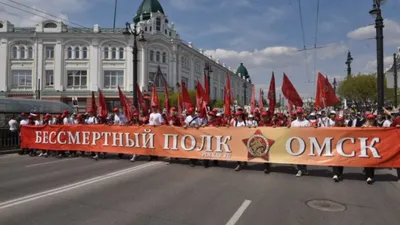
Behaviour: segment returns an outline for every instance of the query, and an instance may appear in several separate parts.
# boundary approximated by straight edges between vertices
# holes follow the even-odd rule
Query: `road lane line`
[[[0,203],[0,210],[1,210],[36,200],[50,196],[65,192],[81,187],[98,182],[111,178],[117,177],[125,174],[143,169],[156,165],[160,165],[162,162],[154,162],[152,163],[146,163],[139,166],[132,167],[127,169],[120,170],[115,172],[103,175],[82,181],[68,185],[63,186],[53,189],[38,193],[26,196]]]
[[[226,224],[227,225],[235,225],[242,215],[247,208],[251,203],[251,201],[249,200],[245,200],[242,204],[230,219]]]
[[[56,160],[54,161],[46,162],[34,164],[28,165],[24,167],[30,168],[28,167],[34,167],[44,165],[55,163],[68,161],[80,159],[78,158],[71,158],[69,159]]]

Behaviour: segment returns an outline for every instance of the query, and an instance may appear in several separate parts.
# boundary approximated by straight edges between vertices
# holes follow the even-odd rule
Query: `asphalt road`
[[[330,169],[323,167],[311,167],[309,176],[296,178],[294,168],[284,165],[274,165],[272,174],[264,175],[260,165],[251,165],[248,169],[238,172],[233,171],[235,164],[223,163],[217,167],[204,168],[200,166],[190,168],[185,162],[166,165],[161,162],[138,161],[134,163],[124,160],[109,159],[96,161],[86,158],[59,159],[53,158],[43,158],[14,155],[2,155],[0,159],[0,225],[37,225],[62,225],[66,224],[99,225],[119,224],[134,225],[181,225],[185,224],[202,225],[266,225],[395,225],[400,224],[400,183],[396,179],[396,170],[379,170],[376,184],[367,185],[359,168],[345,168],[345,181],[335,184],[331,179]],[[315,200],[323,200],[315,205],[316,209],[309,206]]]

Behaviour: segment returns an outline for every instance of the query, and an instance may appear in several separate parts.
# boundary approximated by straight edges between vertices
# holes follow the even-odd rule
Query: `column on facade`
[[[54,51],[54,89],[57,90],[62,91],[66,89],[64,81],[64,47],[62,43],[58,40],[55,46]]]
[[[149,81],[148,82],[149,77],[148,68],[148,53],[147,42],[145,43],[141,43],[140,46],[140,70],[138,73],[138,80],[141,90],[147,90]]]
[[[100,69],[100,59],[101,61],[99,50],[99,40],[97,39],[93,39],[89,49],[89,57],[90,67],[89,72],[90,70],[90,76],[89,80],[91,85],[90,90],[92,91],[96,91],[100,87],[102,88],[101,82],[103,73]]]
[[[41,90],[43,89],[45,80],[45,76],[43,75],[44,71],[43,66],[44,66],[43,49],[43,42],[40,38],[35,46],[35,50],[34,54],[36,57],[35,56],[36,65],[35,65],[37,73],[36,78],[37,76],[37,81],[40,81],[38,86],[37,84],[33,87],[38,87],[40,91]],[[36,90],[36,88],[33,89]]]
[[[11,79],[6,76],[11,76],[11,70],[9,74],[8,71],[9,65],[8,67],[9,58],[8,56],[10,55],[8,49],[8,43],[7,39],[3,38],[1,39],[0,48],[0,91],[5,92],[8,90],[8,81],[11,80]]]
[[[178,46],[172,41],[171,40],[172,46],[172,52],[171,59],[170,63],[172,84],[175,90],[177,82],[178,83],[180,84],[181,79],[179,78],[180,74],[179,69]]]
[[[125,49],[126,59],[126,70],[124,76],[125,80],[125,84],[126,84],[124,89],[127,91],[133,91],[133,60],[132,47],[129,46],[133,46],[133,41],[129,40],[129,42],[128,47],[127,45]]]

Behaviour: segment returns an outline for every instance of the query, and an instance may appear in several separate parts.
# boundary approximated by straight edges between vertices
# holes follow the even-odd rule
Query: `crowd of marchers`
[[[329,111],[325,110],[315,111],[305,111],[301,108],[289,113],[272,113],[268,111],[261,111],[256,108],[252,113],[245,112],[243,109],[238,109],[229,117],[225,115],[217,109],[210,110],[206,114],[197,112],[192,106],[179,115],[177,108],[171,107],[169,112],[160,112],[157,105],[152,105],[152,112],[147,114],[142,111],[132,113],[132,118],[128,118],[121,112],[119,108],[114,108],[109,116],[105,117],[98,115],[96,116],[95,111],[91,109],[85,114],[70,114],[66,111],[59,115],[51,115],[47,114],[42,116],[33,114],[22,113],[18,123],[16,116],[9,121],[10,131],[17,132],[21,126],[28,125],[53,125],[74,124],[78,125],[93,124],[104,124],[120,126],[138,126],[147,125],[158,126],[162,125],[183,127],[184,129],[199,128],[207,126],[217,127],[317,127],[400,127],[400,116],[397,110],[388,110],[384,109],[383,113],[363,112],[348,111],[344,112]],[[107,153],[97,152],[55,151],[37,151],[34,149],[22,149],[20,154],[28,154],[31,156],[41,156],[46,157],[50,156],[63,157],[90,157],[96,160],[107,157]],[[333,175],[332,179],[336,182],[342,181],[344,171],[343,167],[333,165],[332,169]],[[364,168],[363,172],[365,175],[367,183],[371,185],[374,181],[375,168]],[[307,165],[296,165],[297,177],[308,175]],[[236,171],[240,171],[247,166],[247,162],[237,162]],[[270,163],[264,163],[264,173],[268,174],[271,170]],[[192,168],[196,165],[198,160],[190,159],[189,164]],[[167,165],[178,159],[166,158],[165,161]],[[203,165],[207,168],[210,164],[210,160],[203,160]],[[137,155],[134,154],[128,157],[133,162],[137,159]],[[159,160],[157,156],[149,156],[148,161]],[[124,154],[118,154],[118,158],[124,158]],[[213,164],[218,166],[218,161],[213,160]],[[400,169],[397,169],[398,177],[400,176]]]

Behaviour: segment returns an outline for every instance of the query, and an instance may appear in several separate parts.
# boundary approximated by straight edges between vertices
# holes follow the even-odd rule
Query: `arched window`
[[[166,63],[166,59],[167,61],[166,57],[167,58],[166,52],[163,52],[162,57],[162,62],[165,63]]]
[[[184,68],[184,67],[185,63],[184,65],[185,59],[182,55],[181,60],[181,67]]]
[[[116,59],[116,56],[117,52],[116,54],[117,51],[115,47],[113,47],[112,50],[111,57],[112,59]]]
[[[109,57],[109,49],[110,48],[106,47],[104,49],[104,59],[108,59]]]
[[[80,58],[80,51],[79,47],[75,47],[74,51],[75,53],[75,57],[73,58],[78,59]]]
[[[51,23],[46,23],[44,26],[44,28],[57,28],[57,24],[50,22]]]
[[[124,49],[125,48],[121,47],[119,49],[119,59],[124,59]]]
[[[68,47],[67,50],[67,58],[70,59],[72,58],[72,47]]]
[[[88,51],[87,47],[83,47],[82,50],[82,57],[83,59],[87,59],[88,57]]]
[[[21,46],[23,47],[20,47],[20,58],[23,59],[24,59],[26,54],[25,55],[25,50],[26,50],[25,46]]]
[[[13,46],[12,49],[12,57],[13,59],[17,59],[18,55],[18,53],[17,55],[18,50],[17,46]]]
[[[154,51],[152,50],[150,50],[150,61],[154,61]]]
[[[29,46],[31,47],[28,47],[28,59],[33,59],[33,47]]]
[[[160,62],[160,53],[158,50],[156,53],[156,62]]]
[[[156,19],[156,31],[160,31],[161,29],[161,20],[158,16]]]

